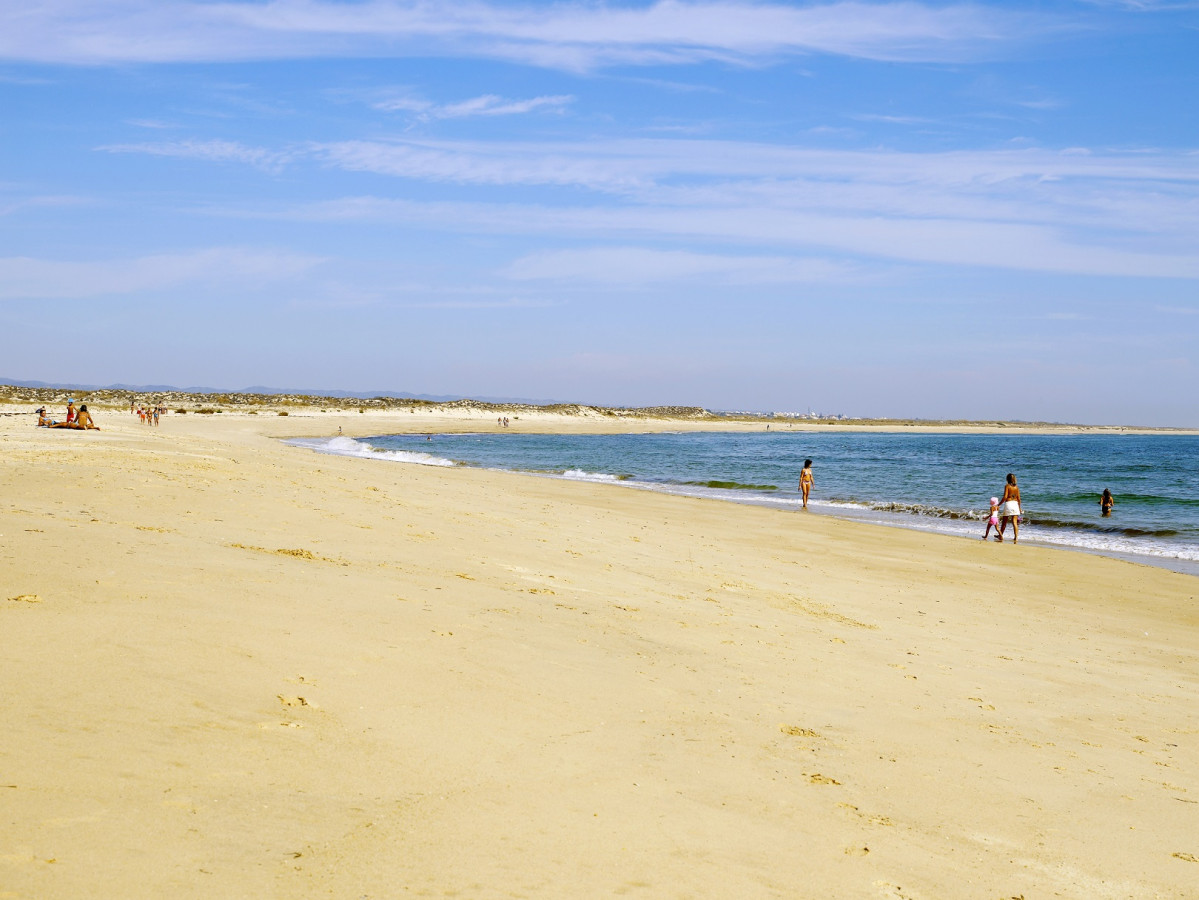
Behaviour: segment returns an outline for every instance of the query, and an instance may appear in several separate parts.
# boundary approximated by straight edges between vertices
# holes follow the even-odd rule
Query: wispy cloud
[[[409,95],[403,95],[377,101],[372,104],[376,109],[391,112],[401,111],[414,113],[419,120],[430,120],[519,115],[539,111],[559,112],[574,101],[575,97],[567,95],[542,96],[520,100],[512,100],[489,94],[449,104],[437,104]]]
[[[1085,0],[1083,1],[1099,7],[1115,8],[1137,12],[1165,12],[1195,10],[1199,8],[1199,0]]]
[[[54,84],[52,80],[38,77],[16,76],[0,73],[0,84],[8,84],[20,86],[44,86]]]
[[[1080,152],[1080,147],[1061,151],[1034,149],[989,151],[910,152],[826,150],[761,143],[676,139],[634,139],[630,140],[573,142],[488,142],[413,140],[324,142],[309,144],[308,151],[326,162],[355,171],[412,178],[481,184],[576,185],[617,193],[682,179],[817,179],[825,181],[864,181],[895,184],[935,184],[969,189],[1022,181],[1028,184],[1058,180],[1089,178],[1128,182],[1152,180],[1199,184],[1199,154]]]
[[[1061,108],[1066,104],[1060,99],[1049,95],[1044,88],[1036,85],[1020,84],[1013,84],[993,74],[979,76],[967,89],[968,93],[990,104],[1034,110],[1045,111]]]
[[[653,282],[698,279],[717,279],[728,284],[774,284],[861,280],[862,274],[854,267],[828,260],[774,256],[739,256],[637,247],[596,247],[580,249],[534,253],[514,261],[500,273],[507,277],[520,280],[553,280],[615,284],[641,284]]]
[[[494,58],[554,68],[584,70],[606,65],[670,65],[716,60],[743,65],[813,52],[881,60],[970,61],[1063,27],[1061,20],[970,3],[943,5],[902,0],[889,3],[839,2],[799,6],[731,0],[666,0],[633,6],[582,2],[514,5],[496,2],[429,3],[422,0],[292,0],[205,2],[198,0],[47,0],[29,7],[12,4],[0,12],[0,58],[73,64],[210,61],[289,58],[433,55]]]
[[[495,310],[516,309],[520,310],[552,308],[563,305],[558,301],[510,297],[506,299],[491,300],[473,299],[458,299],[391,302],[393,307],[412,309]]]
[[[1038,110],[1052,110],[1062,108],[1065,104],[1061,101],[1054,98],[1043,97],[1034,99],[1018,100],[1012,101],[1018,106],[1029,109]]]
[[[238,142],[219,140],[182,140],[170,142],[150,142],[102,145],[97,150],[113,153],[131,153],[199,160],[211,162],[247,164],[269,172],[277,172],[296,155],[290,151],[279,151],[245,145]]]
[[[752,244],[818,255],[825,251],[905,261],[1093,274],[1199,278],[1199,257],[1192,237],[1199,229],[1199,156],[1187,153],[1130,153],[1024,150],[905,153],[889,151],[838,152],[760,144],[679,139],[537,144],[500,142],[362,141],[307,145],[302,154],[336,168],[416,180],[495,187],[534,186],[540,199],[519,205],[480,202],[419,204],[371,198],[292,208],[282,215],[326,220],[410,222],[453,230],[503,233],[569,234],[612,242],[657,239]],[[576,192],[567,206],[554,203],[557,187],[588,188],[592,202],[582,205]],[[660,257],[664,267],[683,259]]]
[[[929,124],[932,120],[923,117],[874,114],[851,114],[847,117],[856,121],[875,122],[886,124],[910,125],[919,124]]]
[[[153,130],[168,130],[178,127],[170,123],[159,120],[147,119],[130,119],[125,122],[135,127]]]
[[[79,299],[179,287],[183,285],[235,281],[239,283],[285,280],[306,273],[321,262],[319,258],[288,253],[237,248],[211,248],[187,253],[154,255],[128,259],[89,261],[56,260],[21,257],[0,258],[0,299]]]
[[[59,208],[73,206],[82,206],[94,202],[87,198],[71,195],[37,195],[12,198],[0,197],[0,216],[10,215],[22,211],[41,208]],[[4,185],[0,184],[0,190],[4,190]]]
[[[1193,229],[1164,242],[1149,241],[1136,232],[1096,235],[1089,230],[1035,221],[997,221],[981,217],[932,217],[914,214],[881,216],[870,212],[758,206],[540,206],[531,204],[441,203],[362,197],[276,210],[219,210],[215,214],[297,221],[389,224],[462,233],[541,236],[547,239],[597,239],[607,241],[653,241],[689,245],[787,248],[787,252],[808,255],[832,252],[859,262],[870,259],[910,263],[1115,276],[1199,278],[1199,257],[1187,240]]]

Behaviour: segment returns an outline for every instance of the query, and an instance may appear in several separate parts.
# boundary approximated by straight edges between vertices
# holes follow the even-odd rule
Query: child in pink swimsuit
[[[990,498],[990,513],[986,529],[981,539],[986,540],[988,537],[993,527],[998,531],[999,522],[998,511],[998,506],[999,502],[997,496]]]

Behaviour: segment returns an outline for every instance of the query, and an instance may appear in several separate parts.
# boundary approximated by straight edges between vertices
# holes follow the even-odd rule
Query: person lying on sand
[[[79,409],[73,421],[57,423],[51,423],[46,427],[55,428],[68,428],[78,430],[101,430],[94,422],[90,413],[88,411],[85,403]]]

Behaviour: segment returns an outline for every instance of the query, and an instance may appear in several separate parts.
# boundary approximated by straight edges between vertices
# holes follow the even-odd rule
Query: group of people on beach
[[[1023,518],[1020,492],[1015,474],[1007,473],[1002,497],[990,497],[990,512],[982,540],[987,540],[994,528],[996,542],[1002,542],[1009,522],[1013,529],[1012,543],[1018,542],[1019,526]],[[802,499],[802,508],[807,509],[810,491],[814,483],[811,459],[806,459],[799,479],[799,489]],[[1105,488],[1099,501],[1102,517],[1110,517],[1114,502],[1110,489]]]
[[[152,408],[139,406],[135,408],[131,403],[131,413],[135,413],[139,418],[142,424],[158,426],[160,414],[165,412],[164,408],[160,406],[156,406]]]
[[[86,404],[81,404],[79,408],[75,408],[74,399],[69,399],[64,421],[57,421],[52,419],[44,406],[37,410],[38,419],[37,423],[38,427],[57,428],[66,428],[78,430],[99,430],[99,426],[95,424]]]
[[[990,513],[982,540],[986,540],[994,527],[996,531],[994,539],[998,542],[1002,542],[1009,521],[1013,529],[1012,543],[1018,542],[1019,526],[1022,519],[1022,512],[1019,489],[1016,476],[1008,472],[1002,498],[990,497]]]
[[[503,416],[501,417],[497,417],[497,426],[505,428],[510,427],[510,423],[508,417]]]

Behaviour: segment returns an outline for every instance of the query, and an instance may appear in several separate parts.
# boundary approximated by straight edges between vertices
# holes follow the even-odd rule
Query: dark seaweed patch
[[[718,489],[767,491],[776,491],[779,489],[776,485],[762,484],[746,484],[733,481],[713,480],[705,481],[693,481],[683,482],[687,485]]]

